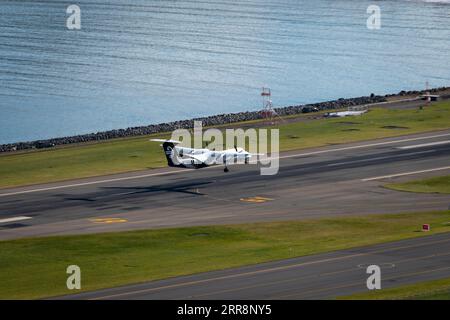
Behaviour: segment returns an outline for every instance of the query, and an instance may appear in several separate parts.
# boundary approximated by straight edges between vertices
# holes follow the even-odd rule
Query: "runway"
[[[179,300],[196,299],[230,299],[234,300],[249,299],[327,299],[368,291],[366,281],[369,276],[366,272],[369,265],[378,265],[381,270],[381,289],[410,284],[418,282],[450,277],[450,233],[441,234],[372,246],[339,251],[323,254],[212,272],[102,290],[61,297],[57,299],[175,299]]]
[[[381,187],[386,181],[399,181],[427,176],[450,174],[450,130],[339,145],[282,153],[280,157],[280,169],[278,174],[273,176],[262,176],[257,165],[232,166],[230,173],[224,173],[221,166],[195,170],[173,169],[169,168],[12,189],[0,191],[0,239],[67,234],[74,234],[183,226],[221,224],[313,218],[331,216],[442,210],[449,209],[450,200],[448,195],[407,193],[389,190]]]

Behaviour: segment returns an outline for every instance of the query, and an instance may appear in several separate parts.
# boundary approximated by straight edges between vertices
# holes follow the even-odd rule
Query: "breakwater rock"
[[[49,139],[14,143],[0,145],[0,152],[6,152],[33,149],[49,148],[61,145],[107,140],[111,139],[146,135],[155,133],[170,132],[176,129],[187,129],[193,127],[193,120],[202,121],[203,126],[214,126],[240,122],[245,121],[262,119],[266,115],[260,111],[250,111],[226,114],[222,114],[205,117],[186,120],[175,121],[166,123],[154,124],[146,126],[132,127],[87,134]],[[302,113],[302,108],[316,108],[320,110],[340,109],[354,106],[387,101],[385,98],[392,95],[380,96],[372,94],[369,96],[345,99],[342,98],[337,100],[304,105],[298,105],[275,108],[275,112],[280,116],[293,115]],[[410,94],[418,94],[423,93],[420,91],[411,91]],[[442,88],[429,90],[435,93]],[[407,94],[402,91],[401,95]]]

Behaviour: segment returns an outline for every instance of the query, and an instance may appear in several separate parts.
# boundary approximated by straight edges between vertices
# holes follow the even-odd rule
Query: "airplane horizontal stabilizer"
[[[173,143],[174,145],[178,144],[181,144],[181,142],[176,140],[164,139],[150,139],[150,141],[157,142],[161,142],[166,143],[164,142]]]

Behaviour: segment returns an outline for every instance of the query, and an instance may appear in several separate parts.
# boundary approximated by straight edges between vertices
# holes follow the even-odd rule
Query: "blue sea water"
[[[157,0],[78,0],[73,2],[81,7],[81,30],[67,30],[66,25],[66,9],[70,1],[52,1],[0,0],[0,143],[41,139],[163,122],[221,113],[261,109],[260,87],[268,86],[272,89],[274,105],[279,106],[325,101],[342,97],[391,93],[406,89],[424,89],[426,80],[433,86],[450,85],[450,1],[390,0],[367,1],[363,0],[183,0],[179,1]],[[366,27],[367,7],[376,3],[381,9],[381,30],[370,30]]]

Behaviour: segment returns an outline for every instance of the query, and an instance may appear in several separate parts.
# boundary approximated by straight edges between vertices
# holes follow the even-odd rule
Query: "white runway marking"
[[[100,180],[82,183],[63,185],[51,187],[34,189],[20,191],[16,192],[0,194],[0,197],[22,194],[37,192],[42,191],[46,191],[59,189],[73,187],[83,186],[88,185],[99,184],[109,182],[121,181],[126,180],[136,179],[154,176],[165,175],[174,173],[181,172],[188,170],[194,170],[192,169],[183,169],[181,170],[173,171],[158,173],[149,174],[134,176],[118,178],[109,179],[105,180]]]
[[[279,159],[295,157],[300,156],[304,156],[324,153],[340,151],[349,150],[353,149],[364,148],[383,145],[395,144],[400,143],[412,141],[422,140],[436,138],[441,137],[450,136],[450,134],[439,134],[441,135],[437,135],[422,137],[412,138],[390,141],[383,142],[361,145],[338,148],[334,149],[324,150],[306,153],[300,154],[291,155],[283,156],[279,157]]]
[[[29,217],[23,216],[19,216],[17,217],[13,217],[4,219],[0,219],[0,224],[2,223],[6,223],[19,221],[31,219],[33,218]]]
[[[410,175],[422,173],[431,172],[435,171],[446,170],[450,169],[450,166],[446,166],[448,167],[443,167],[430,169],[417,171],[402,173],[394,174],[390,175],[382,176],[375,177],[362,179],[361,181],[367,181],[378,180],[383,179],[396,177]]]
[[[340,162],[326,165],[329,166],[337,166],[347,164],[359,163],[364,162],[368,162],[376,160],[383,160],[388,159],[401,157],[415,155],[420,154],[424,154],[434,152],[437,150],[426,150],[428,151],[423,151],[411,153],[406,153],[398,155],[387,156],[381,157],[377,157],[366,159],[352,161]]]
[[[42,188],[32,189],[8,193],[0,194],[0,197],[3,197],[21,194],[32,193],[36,192],[54,190],[66,188],[75,187],[98,184],[120,181],[144,178],[153,176],[157,176],[170,174],[182,172],[189,170],[196,170],[194,169],[183,169],[179,170],[157,173],[153,173],[126,177],[92,181],[88,182],[63,185]],[[354,146],[331,149],[297,154],[283,156],[277,157],[280,159],[326,153],[342,151],[354,149],[365,148],[384,145],[395,144],[412,141],[422,140],[436,138],[450,136],[450,132],[445,134],[441,134],[422,137],[411,138],[375,143]],[[266,159],[275,159],[274,157],[270,157]],[[207,167],[208,168],[212,168],[215,166]]]
[[[450,142],[450,140],[444,140],[446,141],[441,141],[428,143],[424,144],[413,145],[398,147],[398,149],[404,149],[402,150],[411,149],[425,147],[430,146],[434,146],[438,145],[449,144]]]

